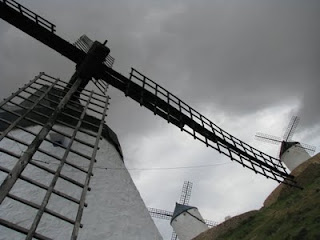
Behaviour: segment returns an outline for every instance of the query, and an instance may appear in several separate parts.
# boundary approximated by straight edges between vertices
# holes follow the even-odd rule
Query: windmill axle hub
[[[101,66],[106,59],[110,52],[110,49],[103,44],[97,41],[95,41],[92,45],[83,61],[76,66],[76,72],[73,76],[70,81],[70,83],[72,86],[79,77],[82,81],[78,89],[78,92],[73,96],[75,97],[79,97],[81,91],[85,88],[88,83],[93,77],[97,79],[99,79],[99,74],[101,67]]]
[[[78,64],[76,68],[80,78],[85,79],[91,79],[92,77],[96,77],[102,63],[103,63],[110,52],[110,49],[104,45],[97,41],[95,41],[92,46],[89,50],[84,60],[79,64]]]

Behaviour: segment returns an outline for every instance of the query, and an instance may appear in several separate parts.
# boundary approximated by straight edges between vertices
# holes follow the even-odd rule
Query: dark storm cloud
[[[171,64],[184,71],[188,77],[188,81],[180,84],[186,84],[185,93],[191,98],[199,98],[205,101],[217,103],[222,107],[237,112],[255,111],[263,107],[280,103],[291,98],[301,99],[311,107],[319,99],[318,94],[314,90],[319,81],[319,47],[320,33],[318,29],[320,4],[316,2],[306,2],[246,1],[212,2],[206,3],[197,1],[186,5],[184,11],[173,16],[165,21],[161,32],[151,41],[150,56],[162,58],[156,62],[170,62],[170,57],[173,51],[177,55]],[[161,38],[164,40],[162,51],[156,51]],[[308,112],[314,117],[318,116],[318,111],[314,108]]]
[[[301,2],[297,1],[284,2],[270,1],[266,2],[258,1],[233,1],[226,3],[215,1],[200,1],[177,4],[176,11],[168,8],[166,17],[159,20],[156,30],[145,33],[142,26],[134,28],[141,36],[138,42],[134,41],[130,44],[140,51],[129,51],[132,55],[141,57],[141,59],[128,58],[123,55],[121,59],[125,59],[126,63],[138,65],[151,78],[165,86],[192,105],[197,107],[200,103],[209,105],[214,104],[223,109],[239,116],[284,103],[291,105],[300,100],[300,108],[295,111],[301,118],[302,129],[318,124],[319,114],[318,108],[319,96],[317,89],[319,89],[319,80],[320,32],[318,27],[320,4],[316,1]]]

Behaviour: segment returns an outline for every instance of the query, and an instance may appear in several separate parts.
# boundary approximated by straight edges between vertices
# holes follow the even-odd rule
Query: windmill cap
[[[171,224],[173,220],[180,215],[185,212],[189,210],[190,209],[197,209],[196,207],[184,205],[182,204],[176,203],[176,205],[170,222]]]

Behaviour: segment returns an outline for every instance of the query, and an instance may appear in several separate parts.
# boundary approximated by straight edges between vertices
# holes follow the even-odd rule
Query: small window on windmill
[[[68,143],[69,139],[64,136],[60,134],[55,132],[50,132],[52,133],[49,133],[50,140],[53,142],[53,146],[56,147],[62,146],[61,145],[66,147]]]

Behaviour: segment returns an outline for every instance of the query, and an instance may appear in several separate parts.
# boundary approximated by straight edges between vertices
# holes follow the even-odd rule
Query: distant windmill
[[[189,181],[185,181],[183,185],[180,198],[179,203],[176,203],[176,206],[174,212],[153,208],[148,208],[149,212],[152,217],[161,219],[170,220],[172,226],[172,221],[184,212],[185,212],[192,209],[194,211],[198,212],[197,208],[188,205],[190,200],[192,187],[193,183]],[[206,225],[210,227],[217,225],[217,222],[216,222],[209,220],[205,220],[200,216],[201,219],[196,218],[196,223],[192,222],[192,232],[197,230],[195,225],[200,224],[199,228],[202,229],[197,231],[203,232],[200,230],[206,230]],[[176,231],[174,230],[172,234],[171,240],[175,240],[180,236],[178,232],[178,237]],[[179,228],[178,226],[178,230],[179,232]],[[173,228],[175,227],[174,225]]]
[[[280,146],[279,157],[286,165],[291,171],[299,165],[306,160],[310,158],[310,154],[314,153],[315,147],[310,145],[301,143],[297,141],[292,141],[292,137],[296,129],[300,119],[296,116],[293,116],[290,121],[286,130],[282,138],[262,133],[257,133],[255,136],[257,140],[258,140],[275,144],[281,144]]]

